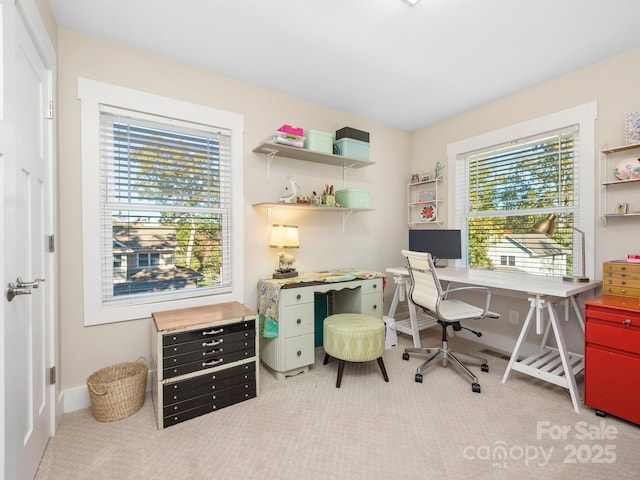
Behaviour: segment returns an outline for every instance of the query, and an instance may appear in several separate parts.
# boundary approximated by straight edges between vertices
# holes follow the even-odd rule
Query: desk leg
[[[574,375],[584,369],[584,359],[582,355],[569,353],[554,305],[550,300],[538,296],[529,298],[530,304],[530,309],[501,382],[506,383],[512,369],[568,389],[570,393],[574,409],[579,414],[581,402]],[[530,326],[535,311],[536,317],[536,332],[544,335],[539,351],[530,356],[519,361],[518,359],[519,353]],[[545,306],[549,316],[549,325],[542,331],[542,316]],[[552,329],[557,348],[547,346],[548,336]],[[582,318],[578,315],[581,325],[583,325]],[[577,304],[573,307],[577,309]]]
[[[411,335],[413,340],[413,344],[415,348],[421,348],[420,333],[420,326],[418,322],[416,308],[414,304],[410,300],[408,294],[408,288],[409,278],[406,276],[395,275],[394,280],[396,286],[392,302],[387,316],[394,318],[396,331],[399,332]],[[400,324],[395,318],[397,308],[399,303],[402,298],[406,299],[409,312],[408,326],[407,324],[407,320],[402,320]]]
[[[581,400],[579,394],[572,365],[571,364],[563,333],[558,320],[555,310],[552,305],[548,302],[547,307],[549,314],[549,320],[552,326],[554,333],[565,376],[566,386],[569,390],[574,408],[577,413],[579,413]]]
[[[539,308],[537,298],[530,298],[530,308],[516,343],[509,362],[504,374],[502,381],[503,385],[507,381],[514,364],[517,360],[521,346],[527,334],[534,312],[538,317],[539,313]]]

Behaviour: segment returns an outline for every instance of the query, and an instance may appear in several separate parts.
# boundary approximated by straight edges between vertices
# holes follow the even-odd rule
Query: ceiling
[[[640,0],[422,0],[414,7],[400,0],[49,0],[59,25],[313,102],[362,116],[409,132],[639,46]]]

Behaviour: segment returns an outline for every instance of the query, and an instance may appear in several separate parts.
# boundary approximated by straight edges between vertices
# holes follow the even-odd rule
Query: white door
[[[51,94],[51,72],[47,69],[22,20],[18,9],[13,9],[3,0],[3,15],[12,15],[13,21],[2,25],[10,25],[11,39],[6,38],[7,31],[3,28],[3,41],[12,44],[13,55],[4,57],[3,128],[11,135],[0,144],[6,151],[0,152],[4,186],[3,258],[4,356],[4,473],[7,480],[33,478],[53,428],[53,388],[48,375],[54,359],[52,339],[53,265],[48,238],[52,231],[51,186],[52,126],[48,107]]]

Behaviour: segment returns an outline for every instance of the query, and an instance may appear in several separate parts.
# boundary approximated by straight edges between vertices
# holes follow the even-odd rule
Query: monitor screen
[[[461,230],[457,229],[411,229],[409,232],[409,250],[413,251],[430,253],[436,263],[440,259],[458,259],[462,258],[461,240]]]

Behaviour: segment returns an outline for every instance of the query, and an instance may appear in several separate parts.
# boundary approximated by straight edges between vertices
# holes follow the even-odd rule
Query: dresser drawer
[[[314,341],[314,334],[308,334],[290,338],[285,341],[285,371],[292,370],[304,366],[313,364],[315,360]]]
[[[605,284],[602,288],[603,294],[608,295],[622,296],[636,298],[640,297],[640,288],[630,288],[625,286],[621,286],[609,285]]]
[[[314,330],[314,304],[292,305],[286,311],[285,318],[281,320],[284,325],[284,336],[287,338],[307,334],[313,334]]]
[[[165,399],[163,411],[163,416],[171,415],[176,413],[183,412],[204,404],[212,403],[216,400],[222,400],[230,394],[235,395],[246,391],[250,391],[250,387],[255,384],[255,378],[244,380],[235,377],[231,377],[217,383],[216,388],[209,391],[200,391],[198,394],[196,390],[190,390],[194,395],[186,396],[178,401],[172,401],[170,404],[168,399]]]
[[[251,336],[255,330],[255,319],[224,325],[169,334],[164,334],[162,337],[163,347],[180,343],[206,339],[209,342],[218,337],[232,333],[239,332],[248,332]]]
[[[609,275],[613,275],[624,276],[630,278],[640,279],[640,263],[634,263],[622,261],[615,262],[603,262],[603,279]]]
[[[173,344],[163,347],[163,358],[166,358],[178,355],[182,355],[190,352],[211,350],[225,344],[239,342],[244,340],[253,338],[256,334],[252,329],[210,338],[203,338],[193,341]]]
[[[256,381],[246,383],[234,386],[217,393],[204,395],[183,403],[177,408],[175,412],[164,416],[163,421],[163,427],[167,427],[201,415],[209,413],[234,404],[256,397]]]
[[[585,341],[588,345],[592,344],[629,353],[640,354],[640,327],[628,326],[613,323],[608,321],[597,320],[589,318],[587,322],[585,330]],[[640,321],[636,320],[636,324],[640,325]]]
[[[213,372],[184,380],[180,380],[165,384],[162,388],[163,399],[165,404],[170,404],[186,400],[193,397],[202,395],[209,392],[217,391],[232,385],[242,383],[250,380],[255,379],[255,361],[234,367]]]
[[[166,379],[205,369],[216,367],[255,356],[255,339],[250,339],[252,340],[245,342],[251,346],[247,347],[242,346],[239,350],[231,351],[227,350],[205,358],[201,358],[196,361],[174,365],[163,368],[163,378]]]
[[[638,407],[637,384],[640,377],[640,357],[611,351],[587,344],[585,351],[585,371],[584,384],[585,404],[592,407],[627,420],[640,424],[640,411]]]

